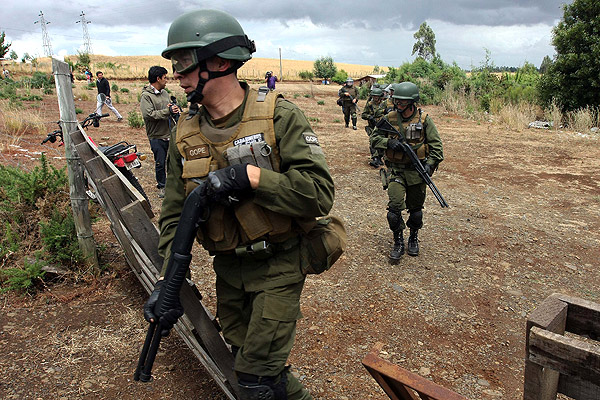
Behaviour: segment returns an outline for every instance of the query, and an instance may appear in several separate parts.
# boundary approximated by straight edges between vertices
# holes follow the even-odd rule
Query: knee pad
[[[387,217],[388,222],[390,229],[394,232],[401,230],[402,222],[402,220],[401,211],[392,210],[388,210]]]
[[[421,229],[423,225],[423,214],[422,209],[411,209],[413,210],[409,210],[409,216],[406,224],[409,228],[416,229]]]

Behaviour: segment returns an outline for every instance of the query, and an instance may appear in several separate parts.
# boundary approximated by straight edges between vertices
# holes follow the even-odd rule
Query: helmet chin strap
[[[402,114],[406,110],[411,107],[414,108],[414,102],[412,102],[405,107],[401,109],[397,106],[399,105],[394,104],[395,109],[400,113]],[[413,112],[414,114],[414,109]]]
[[[199,69],[198,76],[199,80],[196,88],[191,92],[187,95],[187,99],[191,104],[194,108],[193,108],[197,113],[198,105],[203,100],[204,96],[202,92],[206,83],[211,79],[213,79],[228,75],[236,71],[240,66],[236,63],[224,71],[209,71],[207,67],[206,59],[199,62]],[[203,78],[201,74],[205,71],[208,75],[208,78]],[[190,107],[190,114],[192,111],[192,107]]]

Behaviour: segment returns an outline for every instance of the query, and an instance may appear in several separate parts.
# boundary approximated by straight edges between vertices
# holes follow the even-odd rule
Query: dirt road
[[[316,399],[383,399],[388,398],[359,362],[376,342],[385,343],[383,357],[471,399],[520,399],[522,394],[526,316],[551,293],[560,292],[600,303],[600,192],[597,162],[600,157],[599,135],[539,130],[508,131],[490,122],[477,123],[446,114],[439,107],[426,107],[436,124],[444,142],[445,160],[433,178],[451,207],[442,210],[430,192],[427,198],[419,258],[406,256],[395,266],[386,259],[393,239],[385,218],[387,195],[381,188],[377,171],[368,166],[368,140],[360,120],[358,132],[343,127],[341,110],[335,105],[337,86],[327,87],[280,83],[277,88],[303,109],[318,134],[336,184],[336,201],[332,213],[344,219],[349,236],[348,250],[330,272],[308,278],[302,302],[304,318],[299,321],[296,345],[289,362]],[[134,383],[131,378],[146,327],[140,310],[145,297],[126,264],[104,219],[96,223],[97,240],[105,247],[102,257],[108,268],[98,280],[52,286],[33,299],[2,294],[0,305],[0,397],[10,399],[96,398],[151,399],[174,398],[224,399],[183,342],[174,336],[165,341],[154,368],[155,380],[149,384]],[[94,141],[108,136],[111,143],[127,138],[151,155],[144,129],[128,128],[113,117],[99,128],[88,130]],[[208,256],[199,250],[194,258],[193,276],[210,309],[214,310],[214,277]],[[135,171],[159,213],[151,156],[142,169]],[[2,152],[2,162],[32,164],[23,151]],[[31,153],[42,150],[40,137],[24,137],[18,144]],[[58,115],[55,97],[45,96],[46,121],[56,120]],[[136,102],[116,106],[123,115],[137,107]],[[77,101],[78,108],[93,110],[95,103]],[[45,149],[50,156],[60,156],[62,150]]]

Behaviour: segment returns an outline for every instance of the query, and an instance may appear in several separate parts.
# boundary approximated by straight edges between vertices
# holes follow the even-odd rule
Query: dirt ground
[[[363,120],[359,120],[359,131],[344,128],[341,110],[335,104],[337,86],[311,86],[307,84],[278,84],[278,89],[305,111],[321,141],[336,185],[336,199],[332,213],[344,219],[349,237],[347,252],[329,272],[307,278],[295,346],[289,361],[297,374],[316,399],[384,399],[388,398],[360,363],[377,341],[385,344],[381,357],[472,399],[518,399],[522,397],[526,318],[549,294],[560,292],[600,303],[600,192],[597,162],[600,157],[599,135],[566,131],[527,130],[509,131],[489,121],[478,123],[447,114],[439,107],[426,107],[442,135],[445,159],[433,179],[451,207],[443,210],[429,191],[424,214],[425,225],[420,234],[421,254],[390,265],[387,256],[393,240],[386,221],[387,194],[381,187],[377,171],[367,165],[369,154]],[[35,297],[4,295],[0,296],[0,398],[7,399],[189,399],[222,399],[226,398],[183,342],[175,334],[164,341],[154,367],[154,382],[143,384],[131,380],[146,329],[140,308],[147,297],[126,263],[104,218],[93,226],[106,270],[98,279],[49,285]],[[151,156],[135,174],[145,187],[157,215],[161,205],[155,187],[151,153],[144,129],[132,129],[112,116],[88,131],[94,140],[112,143],[125,138]],[[32,168],[43,149],[56,165],[64,165],[63,148],[38,145],[45,135],[26,136],[0,155],[1,163]],[[215,311],[214,277],[208,255],[199,249],[194,256],[193,276],[210,310]],[[51,131],[51,121],[59,119],[56,96],[45,96],[41,109]],[[75,101],[86,113],[94,111],[94,101]],[[115,104],[124,116],[138,104]],[[11,140],[2,132],[0,140]],[[176,82],[168,86],[177,92]],[[124,87],[131,83],[115,82]]]

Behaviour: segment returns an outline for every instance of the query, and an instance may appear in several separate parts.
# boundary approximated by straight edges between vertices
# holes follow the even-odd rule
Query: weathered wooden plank
[[[85,133],[75,132],[70,135],[72,136],[83,135],[87,144],[89,151],[93,152],[96,156],[101,158],[105,167],[111,170],[112,174],[116,175],[124,187],[122,190],[126,192],[132,199],[140,201],[147,213],[149,218],[153,218],[154,215],[148,202],[131,184],[121,173],[117,168],[97,147]],[[82,142],[79,146],[83,149],[85,147]]]
[[[560,294],[556,294],[555,296],[564,302],[568,304],[567,323],[566,330],[573,333],[584,336],[588,336],[596,340],[600,339],[600,304],[571,296]]]
[[[565,375],[578,377],[591,382],[600,382],[600,345],[589,343],[570,337],[557,334],[535,327],[530,330],[530,354],[529,359],[537,364],[551,368]]]
[[[553,295],[545,299],[531,314],[528,319],[526,326],[526,354],[524,374],[524,400],[552,400],[556,399],[560,374],[556,371],[544,367],[532,362],[529,356],[530,346],[529,342],[530,330],[535,326],[554,332],[562,334],[565,332],[568,305]]]
[[[600,383],[595,384],[591,382],[582,380],[577,377],[574,377],[565,375],[561,375],[559,382],[558,391],[563,394],[571,398],[579,400],[596,400],[600,399]]]
[[[413,389],[420,394],[434,400],[466,400],[468,399],[452,391],[434,383],[426,379],[403,368],[393,364],[379,357],[379,352],[382,347],[378,342],[372,351],[363,358],[362,363],[370,374],[374,377],[391,399],[410,400],[418,400],[407,388]],[[377,376],[382,376],[384,380],[377,379]],[[394,382],[394,385],[388,384],[388,381]],[[385,386],[381,384],[384,382]]]
[[[144,210],[140,202],[137,200],[122,207],[120,211],[121,216],[124,222],[132,236],[140,246],[155,266],[159,273],[162,267],[163,259],[158,253],[158,248],[159,232],[155,225],[147,218],[143,217]]]

